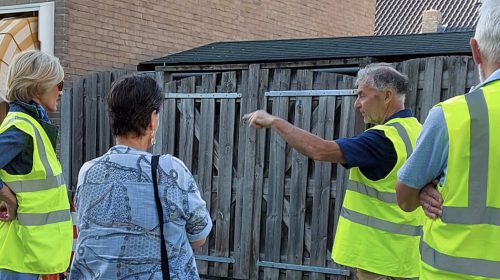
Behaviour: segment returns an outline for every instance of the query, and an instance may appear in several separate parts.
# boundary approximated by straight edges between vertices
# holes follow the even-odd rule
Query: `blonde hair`
[[[34,97],[46,94],[54,86],[64,79],[64,71],[59,62],[59,59],[55,57],[37,50],[31,50],[17,54],[12,60],[9,67],[9,71],[7,79],[7,100],[10,102],[17,100],[25,102],[31,101]]]

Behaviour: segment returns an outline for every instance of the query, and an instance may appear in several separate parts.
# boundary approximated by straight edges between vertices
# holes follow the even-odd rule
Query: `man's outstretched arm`
[[[249,126],[259,129],[262,128],[270,128],[274,130],[291,146],[302,154],[314,160],[334,162],[335,163],[346,163],[342,152],[338,144],[332,140],[325,140],[309,132],[295,126],[285,120],[267,113],[263,110],[259,110],[245,115],[243,119],[249,122]]]

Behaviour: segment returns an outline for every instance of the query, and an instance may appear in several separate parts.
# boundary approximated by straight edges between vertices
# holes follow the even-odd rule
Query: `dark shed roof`
[[[153,70],[157,66],[216,64],[245,63],[294,61],[356,58],[371,57],[375,58],[400,57],[407,59],[414,57],[419,57],[443,55],[470,55],[469,39],[473,36],[473,32],[452,32],[448,33],[437,33],[402,35],[372,36],[346,37],[303,39],[273,40],[251,41],[217,42],[178,53],[139,63],[138,70]]]

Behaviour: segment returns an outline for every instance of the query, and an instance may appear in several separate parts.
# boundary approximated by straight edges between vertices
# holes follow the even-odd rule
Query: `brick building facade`
[[[66,79],[70,81],[79,76],[95,71],[115,69],[134,69],[139,62],[189,49],[201,45],[216,41],[247,40],[336,36],[371,35],[374,30],[375,0],[274,0],[241,1],[221,0],[179,0],[175,1],[167,0],[142,1],[134,0],[55,0],[54,29],[54,54],[60,58],[67,74]],[[7,6],[46,2],[29,0],[1,0],[0,7]]]

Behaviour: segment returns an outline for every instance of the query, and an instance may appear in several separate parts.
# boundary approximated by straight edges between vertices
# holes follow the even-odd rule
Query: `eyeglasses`
[[[57,84],[58,90],[58,91],[62,91],[63,90],[64,82],[65,81],[61,81],[61,82]]]

